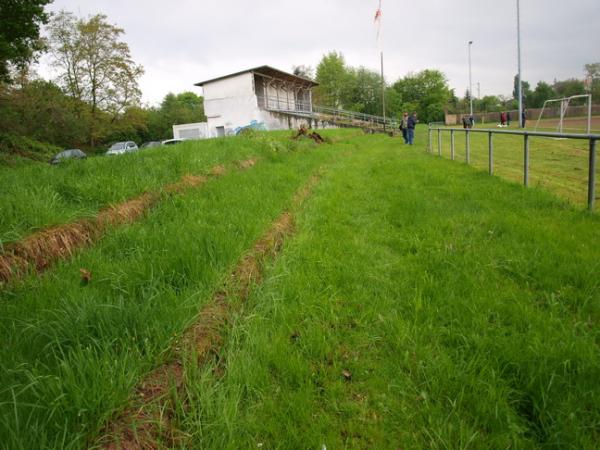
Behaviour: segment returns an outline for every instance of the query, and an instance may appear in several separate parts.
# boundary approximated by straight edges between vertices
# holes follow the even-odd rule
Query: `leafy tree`
[[[20,87],[13,87],[0,91],[0,114],[3,118],[0,122],[0,131],[12,135],[26,136],[37,140],[63,147],[79,147],[86,141],[87,135],[86,122],[82,121],[76,111],[87,106],[78,104],[78,101],[67,95],[55,84],[49,81],[41,80],[27,80],[22,80]]]
[[[522,88],[523,104],[530,106],[529,103],[532,93],[530,83],[524,80],[522,82]],[[514,78],[513,98],[518,105],[519,96],[518,89],[518,85],[519,77],[517,73]]]
[[[503,108],[502,100],[497,96],[492,95],[488,95],[483,97],[479,99],[474,100],[474,109],[478,112],[497,112],[502,110]]]
[[[596,63],[585,64],[585,68],[586,76],[591,79],[590,93],[591,93],[594,99],[600,99],[600,62]]]
[[[345,60],[342,54],[333,51],[323,57],[317,67],[316,76],[316,81],[320,84],[314,90],[314,97],[317,103],[337,108],[343,107],[344,91],[347,91],[348,85],[351,80],[351,76],[346,66]]]
[[[309,79],[311,80],[314,79],[314,71],[312,67],[311,66],[303,65],[293,66],[293,73],[294,75]]]
[[[559,81],[555,82],[553,87],[558,97],[568,97],[576,95],[581,95],[586,93],[584,82],[580,80],[572,78],[567,80]]]
[[[346,85],[342,87],[342,103],[344,108],[354,111],[374,115],[382,115],[382,80],[379,74],[364,67],[360,67],[356,69],[352,68],[347,69]]]
[[[427,122],[440,121],[444,119],[445,108],[449,101],[454,95],[452,90],[448,86],[448,82],[444,74],[437,70],[432,70],[428,69],[415,74],[411,73],[395,82],[393,87],[398,93],[402,100],[405,110],[416,110],[422,122]]]
[[[535,89],[531,95],[531,101],[529,102],[529,106],[535,108],[541,108],[546,100],[556,98],[557,95],[553,87],[547,83],[543,81],[539,81],[537,84]]]
[[[202,122],[206,121],[206,117],[204,112],[203,97],[199,96],[192,92],[185,92],[176,95],[172,93],[167,94],[163,100],[159,108],[154,108],[148,111],[148,128],[145,137],[148,140],[158,140],[165,139],[172,136],[172,126],[178,124]]]
[[[110,114],[113,120],[123,111],[138,104],[141,94],[138,85],[138,79],[143,73],[143,68],[135,64],[131,57],[128,45],[119,40],[124,30],[108,23],[105,15],[98,14],[85,19],[78,19],[71,13],[62,10],[52,21],[49,28],[51,52],[54,58],[53,65],[60,71],[59,82],[73,98],[88,103],[91,108],[89,139],[92,146],[98,140],[106,136],[107,132],[104,113]]]
[[[22,68],[32,59],[36,52],[43,48],[42,42],[39,37],[40,25],[47,23],[48,17],[43,8],[53,0],[3,0],[0,4],[0,81],[10,81],[9,73],[11,64]]]

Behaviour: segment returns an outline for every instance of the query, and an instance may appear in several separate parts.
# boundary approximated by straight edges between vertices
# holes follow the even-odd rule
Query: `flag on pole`
[[[381,31],[382,13],[381,4],[381,0],[379,0],[379,5],[377,11],[376,9],[375,17],[374,19],[377,31],[377,44],[380,49],[381,47],[380,37]]]

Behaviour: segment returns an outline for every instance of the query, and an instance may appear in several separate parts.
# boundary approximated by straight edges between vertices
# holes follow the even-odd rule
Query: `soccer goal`
[[[576,118],[567,120],[572,122],[574,126],[585,120],[584,124],[587,134],[591,134],[592,110],[592,94],[583,94],[563,98],[546,100],[544,103],[537,120],[535,128],[536,132],[540,125],[555,125],[556,130],[561,133],[573,130],[571,124],[567,128],[565,119],[568,115]],[[572,106],[572,101],[578,99],[586,99],[586,105]],[[551,106],[558,103],[558,109]]]

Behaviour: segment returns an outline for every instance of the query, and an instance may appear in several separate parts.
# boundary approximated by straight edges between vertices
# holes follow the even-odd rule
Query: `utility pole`
[[[523,118],[522,120],[523,112],[523,103],[522,80],[522,71],[521,48],[521,44],[520,21],[520,0],[517,0],[517,33],[518,55],[518,98],[519,110],[518,114],[519,126],[523,129]]]

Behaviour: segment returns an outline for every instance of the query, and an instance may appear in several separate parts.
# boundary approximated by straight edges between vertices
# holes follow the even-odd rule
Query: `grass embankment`
[[[156,191],[166,184],[177,182],[185,174],[202,175],[216,165],[266,154],[272,151],[287,151],[297,144],[288,140],[289,132],[275,134],[257,133],[250,138],[238,137],[234,138],[187,142],[173,147],[154,148],[115,157],[95,157],[82,161],[69,161],[57,166],[32,164],[15,167],[0,167],[0,184],[4,193],[0,198],[0,245],[19,240],[33,231],[95,215],[102,208],[113,203],[119,203],[148,191]],[[338,137],[354,135],[356,130],[334,133]]]
[[[529,185],[542,187],[579,205],[585,205],[587,201],[589,142],[584,140],[559,140],[547,138],[530,137]],[[524,149],[523,136],[497,135],[493,137],[494,149],[494,174],[512,181],[523,183]],[[484,133],[470,133],[470,161],[473,166],[482,170],[488,170],[488,135]],[[464,132],[455,132],[455,157],[457,161],[464,162],[466,157],[466,140]],[[451,143],[450,132],[442,132],[442,154],[446,159],[451,157]],[[438,143],[437,130],[432,132],[432,149],[434,154],[438,154]],[[598,165],[596,179],[600,181],[600,165]]]
[[[169,349],[173,341],[194,319],[195,314],[220,286],[234,264],[289,203],[294,193],[318,167],[349,147],[342,143],[318,146],[310,142],[288,144],[287,132],[281,139],[273,138],[273,149],[239,139],[215,141],[216,155],[203,157],[211,160],[208,165],[226,157],[239,158],[260,150],[261,161],[252,169],[242,172],[231,172],[186,195],[174,196],[158,205],[141,221],[109,231],[97,245],[60,264],[40,278],[30,277],[0,293],[0,446],[11,449],[52,448],[83,448],[89,446],[114,412],[126,407],[133,388],[150,370],[169,358]],[[92,271],[91,283],[80,283],[80,267]],[[171,161],[157,153],[155,164]],[[174,157],[173,165],[184,164],[180,157]],[[121,164],[138,159],[122,159]]]
[[[595,448],[600,439],[599,264],[599,220],[538,189],[529,190],[445,160],[436,159],[380,136],[361,141],[367,151],[355,153],[327,171],[298,220],[297,233],[248,302],[244,313],[233,325],[217,363],[202,368],[185,367],[191,389],[181,403],[191,406],[180,411],[177,424],[189,436],[186,446],[203,448]]]

